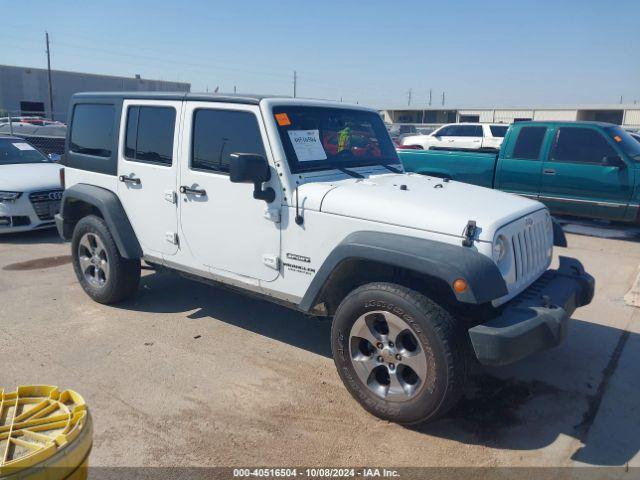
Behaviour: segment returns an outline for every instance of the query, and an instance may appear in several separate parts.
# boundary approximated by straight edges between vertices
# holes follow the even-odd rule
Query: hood
[[[519,196],[455,181],[445,182],[439,178],[413,174],[387,174],[368,177],[364,179],[353,179],[331,182],[331,189],[314,187],[305,193],[308,208],[318,205],[320,211],[328,213],[444,234],[462,236],[468,221],[475,220],[479,229],[478,240],[492,242],[497,230],[506,224],[544,207],[541,203]],[[322,199],[312,197],[323,194]]]
[[[59,174],[61,167],[60,165],[51,163],[31,163],[27,164],[18,164],[0,165],[0,190],[5,191],[28,192],[42,190],[61,188]]]

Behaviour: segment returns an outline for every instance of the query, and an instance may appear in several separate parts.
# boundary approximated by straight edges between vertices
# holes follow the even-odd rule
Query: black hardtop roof
[[[126,99],[167,100],[191,100],[216,102],[235,103],[257,105],[262,99],[269,98],[289,98],[284,96],[244,94],[193,93],[189,92],[154,92],[133,91],[129,92],[85,92],[73,94],[72,101],[79,100],[122,100]]]

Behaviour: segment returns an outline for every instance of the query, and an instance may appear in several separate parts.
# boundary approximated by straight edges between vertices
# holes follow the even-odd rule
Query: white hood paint
[[[541,203],[515,195],[455,181],[445,182],[439,178],[413,174],[383,174],[361,179],[349,179],[325,183],[325,189],[318,183],[301,185],[299,191],[301,208],[316,210],[332,214],[456,236],[462,236],[468,220],[475,220],[479,229],[478,240],[492,242],[496,232],[500,227],[526,215],[544,208]],[[401,190],[401,185],[406,185],[406,190]]]
[[[59,172],[62,167],[56,164],[44,163],[13,164],[5,165],[0,165],[0,191],[28,192],[42,190],[61,189]]]

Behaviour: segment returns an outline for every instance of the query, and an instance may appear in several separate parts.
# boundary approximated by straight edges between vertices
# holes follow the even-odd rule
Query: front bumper
[[[45,228],[50,228],[56,226],[52,215],[38,215],[31,200],[29,192],[23,192],[18,199],[10,202],[0,202],[0,234],[7,233],[16,233]],[[57,201],[57,209],[52,210],[51,214],[59,208],[59,201]]]
[[[470,339],[477,358],[481,364],[494,366],[512,363],[536,352],[556,346],[565,338],[567,330],[567,322],[577,307],[589,304],[593,299],[595,284],[594,278],[584,271],[582,264],[575,259],[560,256],[560,267],[556,270],[548,270],[533,284],[503,307],[499,316],[485,323],[469,329]]]

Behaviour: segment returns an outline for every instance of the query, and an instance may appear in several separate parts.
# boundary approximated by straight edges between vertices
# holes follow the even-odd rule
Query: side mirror
[[[230,181],[234,183],[253,183],[254,187],[253,198],[263,200],[270,204],[275,198],[275,191],[270,186],[264,190],[262,188],[262,183],[270,180],[271,176],[271,171],[265,157],[257,154],[239,153],[232,153],[230,167]]]
[[[620,156],[616,155],[611,155],[609,156],[605,156],[602,161],[602,165],[605,166],[612,167],[616,167],[622,169],[626,167],[626,163],[622,160]]]

